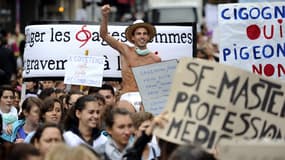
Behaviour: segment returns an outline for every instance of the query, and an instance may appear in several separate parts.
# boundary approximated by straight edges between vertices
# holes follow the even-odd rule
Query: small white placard
[[[67,66],[65,72],[64,83],[67,84],[81,85],[101,87],[102,85],[104,67],[104,63],[105,59],[103,56],[70,56],[66,64]]]

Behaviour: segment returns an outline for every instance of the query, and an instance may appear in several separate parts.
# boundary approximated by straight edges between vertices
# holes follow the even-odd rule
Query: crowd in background
[[[21,94],[23,82],[22,77],[23,66],[21,46],[24,40],[17,40],[21,43],[16,43],[17,35],[11,36],[10,33],[2,32],[1,42],[1,50],[5,50],[10,56],[5,59],[0,58],[0,65],[5,64],[13,65],[8,70],[0,71],[5,73],[1,75],[6,78],[1,78],[0,101],[1,128],[2,128],[0,141],[0,159],[7,159],[11,160],[15,159],[28,160],[32,158],[44,160],[74,159],[92,159],[96,160],[119,159],[123,157],[126,159],[156,159],[167,160],[165,159],[181,160],[186,157],[194,156],[198,160],[206,160],[215,159],[214,155],[195,145],[181,146],[159,139],[152,134],[152,129],[165,121],[164,114],[156,116],[144,111],[143,107],[138,110],[128,102],[119,99],[121,86],[119,81],[105,81],[101,88],[84,86],[67,86],[61,80],[57,81],[50,80],[36,81],[25,81],[25,90],[24,101],[21,102]],[[218,61],[218,52],[217,45],[211,42],[211,37],[208,33],[206,24],[201,24],[201,32],[197,33],[197,52],[196,56],[199,58]]]
[[[199,151],[199,154],[193,151],[194,156],[203,157],[203,156],[215,158],[213,155],[196,146],[182,146],[178,148],[178,145],[159,139],[151,133],[156,126],[163,126],[167,120],[167,113],[163,113],[157,116],[145,111],[136,111],[132,105],[118,105],[118,98],[116,92],[119,90],[110,84],[114,83],[107,82],[100,87],[89,87],[81,91],[79,86],[73,86],[69,92],[65,92],[61,81],[49,81],[30,82],[32,87],[27,87],[27,95],[22,103],[19,99],[19,94],[16,88],[9,85],[2,85],[0,88],[0,114],[1,118],[0,159],[11,159],[32,160],[28,158],[51,160],[68,159],[92,159],[96,160],[119,159],[123,157],[126,159],[160,159],[164,160],[168,159],[173,151],[172,158],[179,160],[182,152],[187,149],[182,147],[189,147]],[[189,154],[188,152],[183,154]]]
[[[23,59],[25,40],[23,34],[16,28],[15,32],[13,33],[2,30],[0,34],[1,41],[0,44],[0,110],[1,122],[0,155],[0,159],[6,160],[30,160],[34,159],[49,160],[57,160],[61,159],[72,160],[82,159],[89,160],[110,159],[114,160],[123,158],[131,160],[142,159],[147,160],[156,159],[167,160],[165,159],[180,160],[186,159],[201,160],[212,160],[216,159],[214,155],[195,145],[180,146],[157,138],[151,133],[155,127],[162,126],[167,120],[167,113],[163,113],[157,116],[143,110],[143,105],[139,110],[125,101],[119,99],[121,86],[119,81],[105,81],[102,87],[74,86],[67,86],[61,81],[46,80],[40,81],[26,81],[24,98],[21,102],[21,93],[23,85],[22,73],[23,69]],[[212,42],[212,34],[208,31],[206,23],[200,25],[199,33],[197,33],[197,48],[196,57],[213,61],[219,61],[218,50],[218,44]],[[143,8],[133,7],[138,3],[143,3],[143,1],[125,0],[121,0],[115,5],[118,5],[118,13],[116,17],[116,21],[124,21],[129,18],[133,19],[141,16]],[[134,13],[129,9],[136,9],[138,14],[129,16],[124,13]]]

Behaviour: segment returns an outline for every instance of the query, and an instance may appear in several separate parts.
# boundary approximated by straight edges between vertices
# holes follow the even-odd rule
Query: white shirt
[[[66,144],[73,147],[73,146],[77,146],[81,144],[83,144],[90,145],[88,144],[80,137],[71,131],[66,131],[63,135],[64,139]],[[103,147],[107,141],[107,137],[105,135],[101,134],[98,138],[93,141],[92,148],[99,154],[105,153],[104,152],[104,147]]]

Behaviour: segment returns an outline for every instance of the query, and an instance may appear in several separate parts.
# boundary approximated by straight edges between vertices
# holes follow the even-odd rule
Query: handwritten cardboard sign
[[[229,64],[244,69],[263,76],[278,79],[285,80],[285,47],[284,43],[285,33],[284,8],[284,2],[264,2],[260,3],[245,3],[223,4],[218,6],[218,19],[220,31],[219,35],[220,39],[219,45],[220,51],[220,62],[222,63]]]
[[[177,60],[168,60],[170,61],[165,61],[158,63],[147,65],[132,68],[142,99],[143,104],[146,112],[147,111],[152,113],[155,115],[159,114],[164,108],[169,94],[172,81],[174,72],[175,72],[176,67],[177,63]]]
[[[183,58],[178,63],[171,88],[171,92],[168,98],[166,109],[169,113],[169,122],[164,129],[156,129],[155,134],[159,137],[175,143],[182,144],[191,142],[198,143],[207,148],[212,148],[220,142],[241,139],[260,139],[264,138],[275,139],[284,139],[285,137],[285,106],[285,84],[281,81],[269,79],[261,76],[255,75],[243,70],[220,64],[203,60],[187,58]]]
[[[66,84],[82,85],[100,87],[102,86],[103,76],[104,66],[104,62],[105,58],[104,57],[94,56],[70,56],[67,62],[66,73],[65,71],[64,82]]]

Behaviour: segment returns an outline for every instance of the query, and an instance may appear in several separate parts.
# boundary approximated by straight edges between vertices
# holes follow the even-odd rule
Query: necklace
[[[140,50],[142,49],[136,48],[135,50],[138,55],[142,56],[146,55],[150,53],[150,50],[148,49]]]

